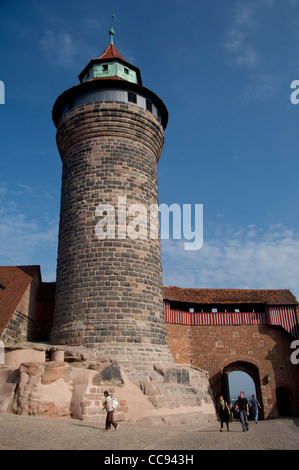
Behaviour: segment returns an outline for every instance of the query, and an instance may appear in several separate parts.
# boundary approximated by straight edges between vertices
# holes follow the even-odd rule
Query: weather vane
[[[114,14],[112,14],[112,16],[110,28],[109,32],[110,36],[110,43],[113,44],[113,37],[115,33],[114,29],[113,28],[113,22]]]

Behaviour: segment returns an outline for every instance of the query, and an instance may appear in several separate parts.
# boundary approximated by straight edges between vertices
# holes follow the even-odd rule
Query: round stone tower
[[[168,114],[166,107],[157,95],[142,85],[140,70],[126,61],[119,53],[113,43],[114,30],[110,28],[111,42],[99,58],[91,60],[79,76],[80,84],[67,90],[58,97],[53,108],[53,120],[57,130],[57,143],[63,166],[54,323],[51,338],[51,343],[94,348],[102,355],[123,362],[140,363],[173,360],[168,348],[164,325],[160,244],[159,234],[156,229],[158,200],[157,168],[164,142],[164,130],[167,126]]]

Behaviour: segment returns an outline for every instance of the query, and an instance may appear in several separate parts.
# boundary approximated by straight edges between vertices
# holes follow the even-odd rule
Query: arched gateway
[[[267,418],[281,416],[281,390],[288,390],[290,406],[288,410],[289,414],[297,414],[299,410],[299,367],[291,361],[291,344],[298,335],[298,301],[288,290],[187,289],[182,289],[175,287],[164,287],[164,315],[169,347],[176,361],[180,363],[187,362],[208,372],[211,387],[215,400],[221,393],[228,398],[228,388],[227,377],[229,373],[236,370],[246,372],[254,381],[257,397],[262,406],[261,416]]]
[[[230,383],[229,377],[232,372],[243,372],[249,376],[252,380],[254,384],[255,388],[255,394],[257,399],[261,404],[263,398],[262,393],[260,377],[259,372],[259,368],[255,363],[240,360],[227,364],[222,370],[222,389],[220,393],[224,395],[228,402],[231,396]],[[259,414],[260,419],[264,417],[264,413],[262,408]]]

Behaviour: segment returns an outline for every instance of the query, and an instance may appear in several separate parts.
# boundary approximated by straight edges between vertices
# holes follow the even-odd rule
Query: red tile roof
[[[105,60],[109,59],[118,58],[122,60],[123,61],[127,62],[120,54],[116,48],[113,44],[109,44],[103,53],[98,59]]]
[[[114,45],[110,43],[105,50],[102,55],[95,59],[91,59],[87,66],[83,70],[78,77],[81,84],[85,74],[91,66],[92,64],[97,63],[101,63],[104,61],[114,61],[114,59],[120,60],[125,65],[132,69],[134,69],[137,75],[138,84],[142,85],[141,73],[139,68],[131,64],[125,59],[123,58]],[[108,76],[103,78],[110,80],[117,78]],[[93,80],[99,80],[99,78]],[[86,81],[91,81],[90,79]]]
[[[0,332],[4,330],[22,298],[26,290],[32,281],[33,277],[38,273],[40,277],[40,266],[0,266],[0,281],[1,285],[0,292]]]
[[[109,80],[119,80],[126,81],[126,80],[120,77],[116,76],[110,76],[108,77],[103,77],[91,78],[85,81],[91,82],[89,81]]]
[[[261,290],[239,289],[194,289],[163,286],[163,296],[164,300],[189,303],[204,304],[229,304],[233,303],[237,304],[248,303],[266,303],[270,305],[293,305],[298,304],[296,297],[288,290]]]

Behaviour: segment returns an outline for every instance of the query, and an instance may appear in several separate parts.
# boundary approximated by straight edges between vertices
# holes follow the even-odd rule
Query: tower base
[[[150,425],[158,424],[177,425],[191,422],[201,424],[216,420],[215,409],[206,372],[184,364],[180,365],[170,362],[143,363],[143,369],[137,360],[133,362],[125,361],[121,363],[98,356],[96,350],[87,350],[82,348],[54,347],[50,345],[25,344],[6,345],[6,363],[0,370],[0,412],[8,412],[26,415],[55,417],[60,416],[105,424],[106,414],[102,409],[105,389],[119,400],[119,406],[115,412],[115,419],[120,422],[135,423]],[[24,357],[37,357],[39,362],[21,362]],[[51,356],[52,361],[45,360]],[[43,354],[44,361],[40,362]]]

